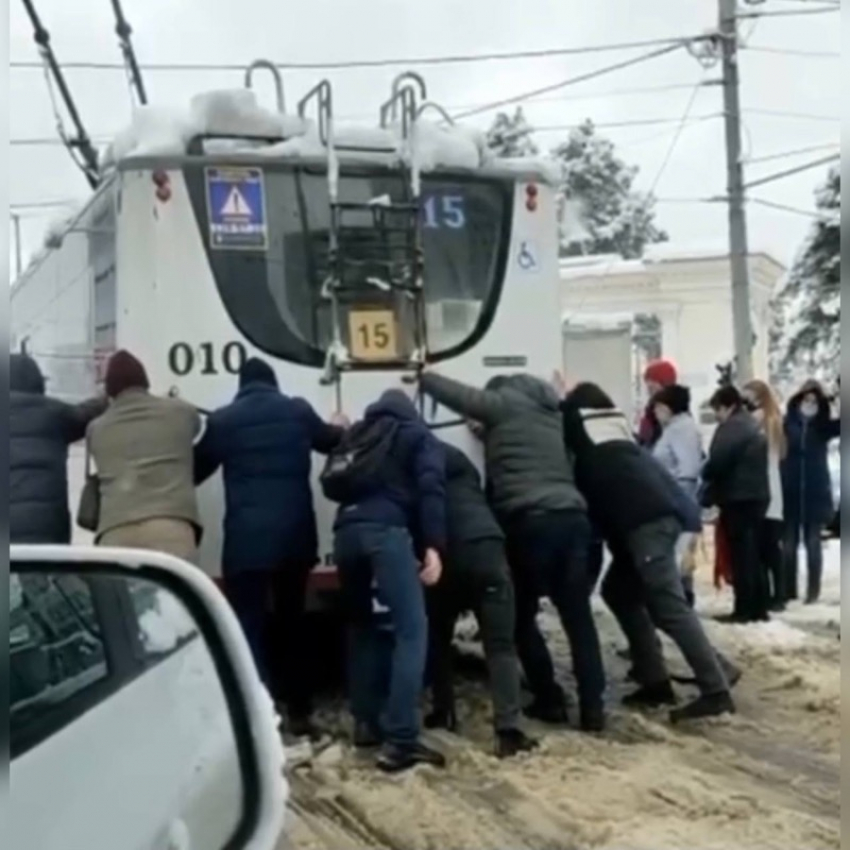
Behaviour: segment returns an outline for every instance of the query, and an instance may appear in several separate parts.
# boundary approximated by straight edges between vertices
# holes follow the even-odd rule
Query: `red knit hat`
[[[146,371],[142,363],[134,356],[125,350],[120,350],[112,355],[107,365],[104,383],[107,396],[113,399],[128,389],[140,389],[145,390],[149,389],[149,383]]]
[[[656,383],[663,387],[670,386],[677,383],[678,377],[676,368],[671,361],[663,359],[651,361],[646,368],[644,375],[644,381]]]

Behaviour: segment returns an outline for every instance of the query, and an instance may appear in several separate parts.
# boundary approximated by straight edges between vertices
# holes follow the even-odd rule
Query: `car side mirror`
[[[10,662],[9,738],[11,765],[11,848],[53,849],[138,847],[153,850],[274,850],[282,831],[287,789],[283,776],[284,754],[270,698],[261,684],[239,624],[217,587],[197,567],[156,552],[88,547],[12,546],[10,550],[9,638]]]

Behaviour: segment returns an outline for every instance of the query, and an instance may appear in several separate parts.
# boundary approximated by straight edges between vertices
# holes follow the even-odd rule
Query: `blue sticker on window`
[[[259,168],[206,168],[206,182],[210,247],[220,249],[267,250],[268,241],[263,173]]]

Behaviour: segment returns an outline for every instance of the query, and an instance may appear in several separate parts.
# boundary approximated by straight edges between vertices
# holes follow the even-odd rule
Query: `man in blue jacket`
[[[222,568],[225,592],[239,617],[262,677],[276,700],[286,704],[291,735],[313,735],[310,675],[303,649],[307,580],[318,560],[316,524],[310,483],[311,451],[327,453],[339,442],[343,428],[325,423],[304,399],[288,397],[279,390],[275,374],[266,362],[250,357],[239,372],[239,389],[233,402],[209,415],[206,431],[196,450],[196,482],[201,482],[223,467],[226,508]]]
[[[335,525],[335,558],[349,612],[351,645],[349,669],[351,704],[355,722],[355,743],[362,747],[383,745],[376,765],[385,772],[399,772],[420,763],[443,766],[444,758],[420,742],[419,698],[423,687],[427,652],[428,629],[423,585],[432,586],[439,582],[446,542],[445,463],[442,445],[423,422],[411,400],[400,390],[388,390],[365,411],[364,425],[388,429],[392,443],[378,470],[357,483],[356,492],[341,502]],[[391,660],[381,657],[382,647],[387,647],[376,619],[375,599],[386,612],[386,626],[392,630]]]

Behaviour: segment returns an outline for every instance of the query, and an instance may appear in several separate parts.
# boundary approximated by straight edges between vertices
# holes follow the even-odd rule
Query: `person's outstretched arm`
[[[68,443],[74,443],[85,438],[88,426],[92,421],[102,415],[108,407],[108,399],[102,395],[87,400],[78,404],[68,404],[64,402],[55,402],[61,406],[65,438]]]
[[[303,413],[307,421],[311,437],[311,443],[313,450],[322,454],[328,454],[339,444],[345,429],[338,425],[329,423],[323,420],[306,400],[300,399],[299,401],[303,406]]]
[[[504,403],[502,396],[497,392],[480,389],[426,370],[420,377],[421,390],[441,404],[466,418],[475,420],[489,426],[493,424],[502,414]]]
[[[223,461],[220,430],[214,413],[207,417],[202,432],[194,447],[194,477],[196,486],[200,485],[217,472]]]
[[[425,549],[432,549],[442,556],[445,552],[447,536],[446,523],[446,476],[444,451],[440,442],[433,434],[423,428],[423,433],[415,452],[413,466],[413,471],[418,497],[418,521],[421,542]]]

